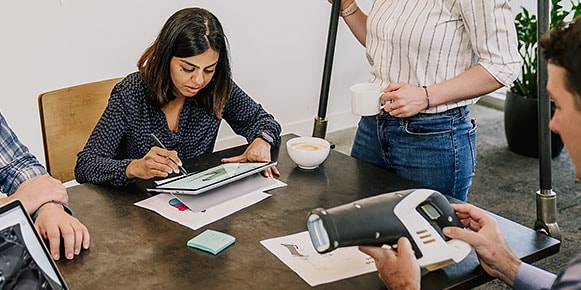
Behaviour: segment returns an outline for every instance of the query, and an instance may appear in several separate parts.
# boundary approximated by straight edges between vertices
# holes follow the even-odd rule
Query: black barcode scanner
[[[442,228],[448,226],[463,227],[447,199],[437,191],[425,189],[412,189],[383,194],[359,200],[329,209],[318,208],[310,211],[307,220],[307,228],[314,247],[320,253],[327,253],[339,247],[362,245],[383,245],[396,246],[399,238],[404,236],[409,239],[421,267],[431,271],[438,269],[450,264],[459,262],[471,252],[471,246],[463,241],[446,238],[442,232]]]

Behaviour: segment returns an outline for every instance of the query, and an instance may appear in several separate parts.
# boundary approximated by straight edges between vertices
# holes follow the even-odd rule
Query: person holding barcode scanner
[[[557,275],[521,261],[509,248],[495,219],[473,205],[465,204],[451,204],[461,221],[469,230],[453,227],[445,227],[442,232],[448,237],[465,241],[475,249],[481,266],[490,276],[498,278],[514,289],[531,290],[540,289],[581,290],[581,254],[577,254]],[[577,17],[574,21],[562,23],[556,28],[545,34],[540,42],[541,50],[548,63],[548,73],[547,90],[556,107],[549,125],[550,130],[560,135],[575,166],[577,180],[581,179],[581,59],[578,54],[581,49],[581,17]],[[390,289],[420,289],[420,270],[409,241],[405,238],[399,238],[397,253],[391,249],[363,246],[358,249],[374,258],[380,277]]]
[[[138,179],[150,179],[156,177],[166,177],[172,173],[186,173],[181,160],[212,152],[222,118],[228,123],[235,133],[245,137],[250,144],[242,155],[224,159],[223,162],[271,162],[270,149],[280,143],[281,125],[233,81],[231,75],[227,40],[219,20],[210,12],[202,8],[185,8],[176,12],[168,19],[155,40],[142,54],[137,64],[138,71],[130,74],[113,88],[108,104],[82,151],[78,155],[75,171],[76,181],[119,186],[127,185]],[[271,167],[262,173],[267,176],[278,173],[277,167]]]
[[[388,0],[373,0],[369,15],[365,14],[355,0],[343,0],[340,4],[340,15],[355,37],[366,49],[366,57],[370,67],[368,82],[379,84],[383,90],[381,98],[383,109],[379,114],[360,118],[351,154],[355,158],[393,171],[398,175],[466,202],[476,164],[476,124],[471,118],[468,106],[477,102],[479,97],[504,86],[508,86],[517,78],[520,71],[521,61],[518,51],[516,34],[509,0],[471,0],[467,1],[441,0],[408,1]]]

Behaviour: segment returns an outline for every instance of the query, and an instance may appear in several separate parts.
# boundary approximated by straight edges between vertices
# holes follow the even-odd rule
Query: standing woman
[[[476,126],[470,117],[468,105],[476,103],[481,96],[504,86],[508,86],[518,77],[521,61],[518,53],[516,35],[511,8],[507,0],[422,0],[418,1],[374,0],[368,17],[353,0],[343,0],[340,14],[358,41],[366,47],[366,57],[371,67],[369,82],[380,84],[384,90],[381,98],[385,108],[380,115],[360,118],[351,154],[355,158],[392,170],[398,175],[466,202],[476,162]]]
[[[210,12],[201,8],[185,8],[173,14],[167,21],[153,44],[144,51],[137,64],[138,71],[129,75],[113,88],[109,102],[83,150],[79,153],[75,169],[75,177],[79,183],[87,182],[120,186],[128,184],[137,179],[149,179],[155,177],[164,177],[173,172],[177,173],[182,159],[189,159],[213,150],[221,120],[228,122],[234,132],[245,137],[250,144],[242,155],[224,159],[223,162],[266,162],[271,160],[270,148],[279,144],[281,128],[277,121],[232,81],[226,36],[218,19]],[[159,147],[151,137],[152,132],[168,150]],[[265,171],[264,175],[278,174],[276,167]]]

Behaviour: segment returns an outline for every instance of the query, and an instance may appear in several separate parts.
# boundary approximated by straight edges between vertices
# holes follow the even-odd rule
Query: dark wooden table
[[[387,171],[359,161],[351,157],[332,150],[328,158],[318,169],[307,171],[298,168],[289,158],[284,143],[293,135],[286,135],[279,151],[272,154],[277,157],[281,180],[289,185],[269,192],[274,196],[195,231],[171,221],[153,212],[133,205],[133,203],[149,197],[143,190],[143,185],[117,188],[87,184],[78,185],[69,189],[70,204],[78,218],[87,226],[91,234],[91,249],[83,252],[72,261],[58,261],[58,266],[71,289],[305,289],[312,288],[258,242],[265,239],[288,235],[306,230],[306,216],[309,210],[318,207],[328,208],[380,193],[418,187],[415,183],[401,178]],[[461,262],[433,272],[423,273],[422,289],[469,289],[491,280],[479,265],[476,256],[473,252]],[[558,252],[560,242],[502,217],[496,216],[510,246],[517,255],[527,262],[533,262]],[[186,247],[186,242],[208,228],[227,233],[237,238],[235,244],[217,256]],[[374,271],[368,274],[314,287],[322,289],[385,289]],[[245,149],[241,146],[186,161],[185,167],[189,170],[200,170],[220,163],[220,158],[238,154]]]

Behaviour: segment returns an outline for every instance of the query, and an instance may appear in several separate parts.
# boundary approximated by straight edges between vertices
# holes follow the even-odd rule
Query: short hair
[[[581,49],[581,17],[577,17],[576,19],[570,22],[562,22],[555,28],[544,34],[540,41],[540,45],[543,56],[549,63],[556,65],[565,69],[566,73],[565,82],[566,89],[573,95],[576,109],[581,111],[581,59],[580,55]]]
[[[150,87],[149,102],[157,109],[161,110],[164,106],[175,98],[172,92],[174,86],[171,79],[170,70],[170,61],[173,56],[182,58],[194,56],[204,53],[210,48],[219,53],[219,57],[214,75],[210,83],[196,94],[194,101],[197,106],[207,109],[209,113],[213,113],[217,118],[221,120],[221,112],[224,107],[232,89],[231,71],[229,59],[227,40],[220,23],[216,16],[202,8],[184,8],[174,13],[166,22],[155,40],[143,53],[137,63],[138,69]]]

